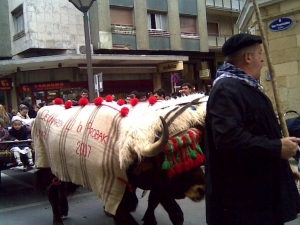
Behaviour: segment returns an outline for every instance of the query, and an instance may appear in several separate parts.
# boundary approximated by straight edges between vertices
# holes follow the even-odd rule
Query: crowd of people
[[[7,112],[4,107],[4,106],[0,104],[0,150],[5,150],[9,149],[13,154],[16,162],[16,166],[21,166],[24,164],[21,160],[21,155],[19,154],[24,154],[26,156],[28,165],[31,166],[35,166],[32,158],[31,137],[31,126],[25,121],[35,118],[40,107],[35,105],[31,106],[28,101],[24,100],[19,104],[18,110],[12,109],[11,112]]]

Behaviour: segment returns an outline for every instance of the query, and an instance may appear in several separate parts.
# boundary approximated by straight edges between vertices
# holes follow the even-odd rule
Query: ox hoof
[[[64,225],[63,222],[53,222],[53,225]]]
[[[143,225],[157,225],[157,221],[156,220],[154,221],[144,221]]]

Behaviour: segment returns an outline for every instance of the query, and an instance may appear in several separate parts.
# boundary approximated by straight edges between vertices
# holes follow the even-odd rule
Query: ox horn
[[[167,143],[168,141],[169,136],[169,132],[167,124],[164,119],[160,116],[160,119],[162,123],[163,127],[162,134],[159,140],[154,143],[147,149],[142,151],[141,154],[147,157],[151,157],[155,156],[161,152]]]

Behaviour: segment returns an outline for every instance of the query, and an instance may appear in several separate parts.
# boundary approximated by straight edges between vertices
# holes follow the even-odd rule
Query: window
[[[166,14],[162,14],[148,13],[148,29],[155,29],[164,31],[168,31],[167,20],[167,16]]]
[[[135,29],[133,25],[133,20],[132,9],[124,8],[112,8],[114,7],[110,8],[110,9],[111,29],[113,33],[130,34],[136,35],[135,34]]]
[[[219,34],[219,32],[218,23],[214,23],[208,22],[207,24],[208,36],[218,36]]]
[[[180,30],[182,35],[187,36],[197,36],[197,30],[196,21],[196,17],[180,16]]]
[[[12,12],[12,13],[14,25],[15,30],[14,41],[24,36],[25,36],[24,27],[24,22],[23,9],[22,5],[18,7]]]
[[[120,8],[110,8],[110,14],[111,24],[118,25],[122,25],[126,26],[133,27],[133,22],[132,9]]]
[[[12,13],[14,21],[15,33],[16,34],[22,32],[20,31],[24,31],[24,20],[23,11],[23,7],[21,7],[23,6],[19,7],[15,10]]]

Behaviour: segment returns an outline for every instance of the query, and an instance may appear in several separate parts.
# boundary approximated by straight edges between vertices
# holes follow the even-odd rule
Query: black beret
[[[240,34],[238,34],[234,35],[227,40],[224,44],[222,48],[222,51],[225,57],[239,50],[248,46],[253,45],[258,43],[261,44],[262,42],[262,40],[260,36],[253,35],[242,33]]]

